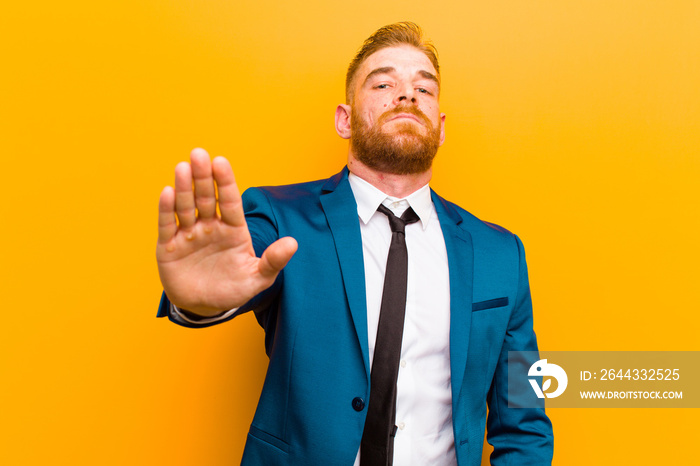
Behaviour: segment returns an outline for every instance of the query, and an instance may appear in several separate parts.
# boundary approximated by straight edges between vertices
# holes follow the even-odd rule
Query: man
[[[494,465],[538,465],[551,463],[552,445],[551,424],[541,409],[509,409],[506,384],[508,351],[537,351],[524,252],[518,237],[499,227],[479,220],[430,191],[431,163],[445,136],[445,115],[439,112],[440,75],[435,49],[422,39],[420,29],[410,22],[382,27],[368,39],[349,67],[346,82],[346,102],[336,109],[336,131],[350,142],[346,169],[329,179],[296,185],[250,189],[240,198],[229,162],[220,156],[211,161],[202,149],[193,150],[190,162],[177,165],[174,190],[167,186],[161,194],[157,256],[164,293],[158,314],[185,326],[200,327],[222,322],[252,309],[266,332],[266,349],[270,362],[261,397],[248,437],[242,463],[248,465],[377,465],[480,465],[484,428],[494,449],[491,460]]]

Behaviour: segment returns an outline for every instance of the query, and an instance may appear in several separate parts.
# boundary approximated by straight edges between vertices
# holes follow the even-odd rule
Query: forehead
[[[391,67],[397,70],[397,72],[414,73],[421,71],[427,71],[433,75],[437,75],[435,68],[427,55],[420,50],[410,45],[390,47],[381,49],[366,58],[358,70],[358,84],[361,84],[369,73],[378,68]]]

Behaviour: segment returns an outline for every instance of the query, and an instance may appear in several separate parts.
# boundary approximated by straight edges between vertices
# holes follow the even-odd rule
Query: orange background
[[[347,145],[333,130],[334,107],[342,101],[345,67],[363,39],[385,23],[409,19],[421,24],[440,52],[443,79],[442,106],[447,115],[447,140],[437,157],[433,188],[483,218],[518,232],[527,247],[540,347],[549,350],[697,350],[700,203],[700,4],[696,1],[550,0],[430,3],[408,0],[332,2],[133,0],[115,2],[29,1],[6,4],[0,16],[0,141],[4,156],[2,244],[2,323],[0,327],[0,463],[10,465],[237,465],[267,365],[261,332],[251,314],[221,327],[193,331],[154,318],[160,292],[154,257],[158,193],[172,178],[173,167],[197,145],[229,158],[243,187],[324,178],[343,167]],[[698,410],[553,409],[556,465],[675,464],[696,458]]]

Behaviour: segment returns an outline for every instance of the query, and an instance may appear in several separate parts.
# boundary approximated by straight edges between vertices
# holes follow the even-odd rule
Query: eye
[[[388,88],[388,84],[380,84],[376,86],[374,86],[378,89],[384,89]]]
[[[417,88],[417,91],[421,93],[427,94],[431,94],[430,93],[427,89],[423,88]]]

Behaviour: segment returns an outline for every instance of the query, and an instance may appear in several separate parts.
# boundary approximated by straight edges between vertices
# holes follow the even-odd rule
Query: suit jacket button
[[[365,406],[365,402],[362,398],[358,397],[357,397],[352,400],[352,408],[359,412],[363,410]]]

